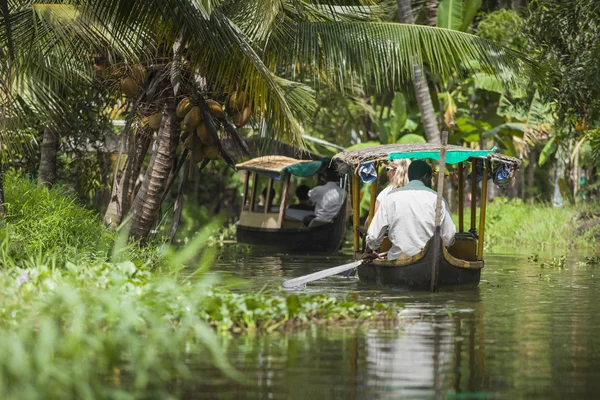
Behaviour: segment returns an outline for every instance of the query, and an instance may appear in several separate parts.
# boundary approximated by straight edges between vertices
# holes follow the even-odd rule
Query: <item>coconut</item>
[[[178,118],[184,118],[189,111],[190,111],[193,106],[191,99],[188,97],[184,97],[179,103],[176,110],[176,114]]]
[[[231,95],[229,99],[228,104],[229,108],[234,109],[238,108],[237,107],[237,93],[235,90]]]
[[[197,164],[198,163],[200,162],[205,158],[204,153],[204,149],[205,145],[203,145],[200,141],[196,141],[198,142],[194,145],[194,149],[192,151],[192,156],[193,162]]]
[[[243,92],[241,92],[236,95],[236,105],[235,109],[237,110],[241,110],[247,105],[248,101],[247,96],[248,98],[247,93]]]
[[[205,144],[210,145],[214,143],[214,139],[212,135],[208,132],[205,122],[201,122],[196,131],[196,133],[200,140]]]
[[[185,141],[183,143],[183,147],[189,150],[190,150],[194,147],[195,143],[199,143],[199,142],[196,138],[195,140],[195,135],[191,134],[188,133],[184,140],[183,137],[181,138]]]
[[[161,112],[157,112],[147,117],[146,118],[147,125],[153,130],[159,130],[162,119],[162,114]]]
[[[120,85],[121,91],[128,97],[132,97],[136,95],[138,86],[134,79],[130,78],[131,77],[127,77],[122,79],[121,78]]]
[[[225,114],[222,107],[220,103],[214,100],[208,99],[206,102],[210,109],[210,111],[213,117],[218,118],[224,118]]]
[[[219,149],[218,145],[215,143],[211,145],[207,145],[203,147],[203,155],[205,158],[209,158],[211,160],[215,160],[219,158]]]
[[[131,77],[139,84],[145,83],[147,75],[146,68],[140,64],[133,64],[131,67]]]
[[[190,110],[185,116],[182,125],[182,129],[186,131],[191,131],[197,128],[202,120],[202,112],[199,106],[193,106]]]
[[[235,125],[239,128],[244,126],[247,123],[251,116],[251,112],[250,107],[246,107],[240,112],[236,112],[233,117],[233,121]]]

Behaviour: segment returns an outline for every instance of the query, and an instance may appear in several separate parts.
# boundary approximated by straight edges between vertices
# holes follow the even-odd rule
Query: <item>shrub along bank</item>
[[[218,344],[216,332],[267,331],[310,323],[355,323],[370,320],[397,320],[398,306],[372,303],[362,304],[325,295],[283,295],[259,293],[241,294],[227,291],[208,270],[216,250],[203,248],[209,236],[209,229],[202,230],[185,248],[177,250],[156,247],[118,246],[119,237],[109,233],[101,226],[98,216],[83,209],[63,189],[47,191],[17,175],[9,174],[5,180],[8,208],[7,218],[0,227],[2,249],[0,256],[0,354],[0,399],[39,398],[160,398],[177,397],[177,390],[192,373],[189,366],[196,360],[209,358],[227,374],[241,378],[229,365]],[[195,274],[186,278],[178,277],[178,271],[200,252],[201,256]]]

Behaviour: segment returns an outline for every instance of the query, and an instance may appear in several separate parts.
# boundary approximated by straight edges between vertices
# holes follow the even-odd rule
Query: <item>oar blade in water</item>
[[[287,280],[282,283],[282,287],[287,289],[296,287],[310,282],[328,277],[334,275],[342,273],[358,266],[363,263],[363,260],[359,260],[351,263],[346,264],[316,272],[311,274],[288,280]]]

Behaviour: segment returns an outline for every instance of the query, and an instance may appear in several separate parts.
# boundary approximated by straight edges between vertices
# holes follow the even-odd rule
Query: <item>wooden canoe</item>
[[[421,252],[411,257],[400,258],[396,260],[376,260],[368,264],[363,264],[358,267],[358,275],[361,281],[368,283],[394,287],[403,290],[430,290],[433,258],[433,237]],[[439,265],[438,286],[441,290],[467,289],[477,287],[479,283],[481,270],[484,265],[484,261],[477,261],[475,256],[476,238],[469,234],[457,234],[455,244],[448,249],[441,244]]]
[[[281,252],[292,251],[325,252],[335,252],[341,249],[347,232],[345,212],[345,207],[344,205],[338,214],[331,223],[327,223],[309,228],[305,227],[283,228],[270,228],[254,227],[238,224],[236,228],[236,236],[238,243],[253,245],[271,248]]]

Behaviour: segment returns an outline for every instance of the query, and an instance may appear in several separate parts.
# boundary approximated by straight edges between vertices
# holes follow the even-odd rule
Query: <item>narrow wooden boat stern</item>
[[[430,290],[433,258],[433,252],[430,245],[431,240],[422,252],[412,257],[395,260],[376,260],[368,264],[363,264],[358,267],[358,275],[361,281],[367,283],[393,287],[402,290]],[[446,248],[442,246],[439,266],[438,287],[442,290],[454,290],[469,289],[477,287],[480,281],[481,270],[484,265],[483,261],[469,261],[453,257]]]

